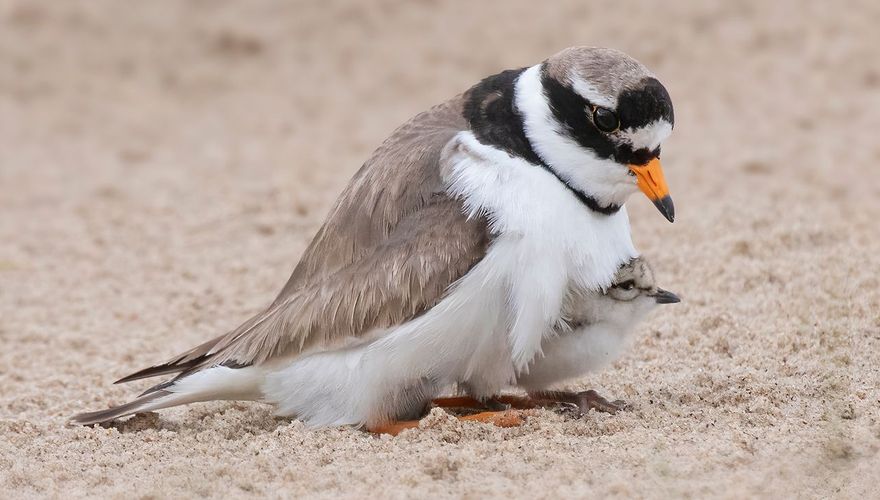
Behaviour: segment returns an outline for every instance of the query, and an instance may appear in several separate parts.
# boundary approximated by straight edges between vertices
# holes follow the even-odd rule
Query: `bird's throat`
[[[542,161],[541,161],[540,165],[557,178],[579,201],[595,212],[605,215],[612,215],[616,213],[621,209],[621,205],[611,204],[605,206],[601,205],[597,199],[577,189],[559,175],[548,165]]]
[[[515,92],[517,80],[526,68],[508,70],[486,78],[465,93],[463,114],[477,140],[481,143],[497,148],[543,168],[555,177],[583,204],[593,211],[605,215],[611,215],[619,211],[622,206],[615,204],[603,205],[594,197],[576,188],[558,174],[551,166],[546,163],[534,149],[525,132],[523,118],[515,103]]]

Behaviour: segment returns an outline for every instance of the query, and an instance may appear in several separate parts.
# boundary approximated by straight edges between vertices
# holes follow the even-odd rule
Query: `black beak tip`
[[[672,199],[668,194],[662,198],[653,202],[657,208],[670,223],[674,222],[675,216],[675,210],[674,205]]]
[[[680,297],[674,293],[663,289],[658,289],[654,296],[655,300],[657,304],[672,304],[681,302]]]

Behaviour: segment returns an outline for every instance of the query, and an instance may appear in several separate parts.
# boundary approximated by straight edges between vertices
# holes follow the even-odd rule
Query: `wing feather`
[[[418,115],[395,131],[374,153],[351,180],[272,305],[231,332],[211,340],[158,365],[122,378],[120,382],[181,371],[180,376],[214,365],[238,366],[262,363],[278,356],[294,354],[315,346],[328,346],[343,339],[362,336],[373,330],[393,326],[418,316],[441,300],[445,291],[484,256],[490,237],[486,218],[465,216],[461,202],[448,196],[441,178],[441,151],[457,132],[466,129],[460,97]]]

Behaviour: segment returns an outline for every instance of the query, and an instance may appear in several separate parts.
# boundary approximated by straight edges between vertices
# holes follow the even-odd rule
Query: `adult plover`
[[[130,414],[207,400],[259,400],[274,404],[279,414],[295,416],[310,425],[363,425],[371,427],[417,415],[432,398],[449,385],[465,381],[474,397],[485,398],[516,382],[563,319],[568,289],[603,290],[609,286],[619,266],[637,256],[623,202],[640,189],[671,222],[675,214],[659,162],[660,146],[673,128],[673,107],[666,89],[644,66],[621,52],[609,49],[577,47],[564,50],[538,65],[491,75],[461,95],[414,117],[386,139],[351,180],[272,305],[239,327],[160,364],[124,377],[118,383],[167,374],[176,374],[125,405],[73,416],[73,423],[94,424]]]

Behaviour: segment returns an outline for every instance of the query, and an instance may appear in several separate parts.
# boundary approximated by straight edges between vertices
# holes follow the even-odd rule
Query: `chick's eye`
[[[616,289],[617,288],[628,291],[632,289],[634,286],[634,281],[632,280],[627,280],[616,285]]]
[[[606,108],[599,107],[595,107],[592,114],[594,123],[599,130],[605,132],[613,132],[619,128],[619,118],[614,112]]]

